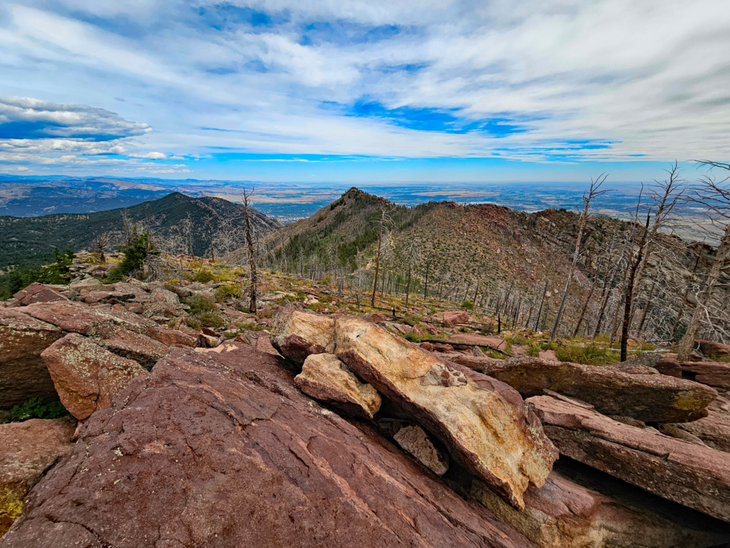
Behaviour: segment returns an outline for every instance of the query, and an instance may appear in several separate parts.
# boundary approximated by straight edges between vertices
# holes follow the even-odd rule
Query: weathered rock
[[[448,342],[453,345],[457,345],[461,344],[471,346],[475,345],[496,348],[494,349],[504,350],[506,343],[504,339],[497,337],[491,337],[475,334],[466,334],[459,333],[452,335],[448,338]]]
[[[557,358],[555,351],[553,350],[547,349],[549,350],[543,350],[539,351],[539,358],[546,361],[555,361],[555,362],[559,361]]]
[[[57,301],[68,302],[67,298],[54,289],[46,285],[35,282],[16,293],[13,298],[17,300],[19,304],[24,306],[32,303],[55,302]]]
[[[730,452],[730,400],[723,397],[719,397],[708,406],[708,416],[693,422],[685,423],[677,423],[662,426],[670,426],[694,436],[708,446],[721,451]],[[673,430],[672,432],[664,432],[681,439],[680,434]]]
[[[427,434],[419,425],[409,425],[398,430],[394,435],[394,439],[400,447],[412,455],[424,465],[438,475],[443,475],[448,471],[449,461],[447,453],[439,451]]]
[[[464,311],[446,311],[448,312],[439,313],[434,316],[434,320],[442,322],[447,325],[452,325],[459,324],[468,323],[470,319],[468,313]]]
[[[712,359],[725,359],[730,358],[730,345],[722,344],[722,343],[703,340],[698,340],[695,342],[699,345],[699,349],[702,354]]]
[[[681,366],[683,378],[691,378],[697,382],[719,388],[730,389],[730,363],[708,362],[683,362]]]
[[[294,378],[296,384],[303,392],[320,401],[333,404],[342,408],[349,412],[371,419],[381,406],[381,399],[375,388],[368,384],[362,382],[351,372],[347,366],[334,355],[330,354],[312,354],[304,361],[302,372]]]
[[[492,363],[501,361],[495,358],[471,356],[460,353],[448,353],[442,356],[443,359],[465,366],[475,371],[481,372]]]
[[[470,494],[506,522],[509,523],[541,547],[550,548],[635,548],[639,546],[643,548],[706,548],[730,541],[730,526],[699,513],[650,494],[596,471],[580,468],[580,463],[561,458],[542,488],[530,487],[525,494],[525,511],[519,512],[508,505],[479,480],[472,480]]]
[[[631,358],[625,363],[630,364],[641,365],[653,368],[666,375],[681,378],[682,376],[682,370],[680,365],[676,358],[676,354],[666,353],[645,353]]]
[[[449,353],[454,352],[453,346],[447,343],[438,342],[430,341],[425,341],[420,343],[420,347],[430,352],[442,352]]]
[[[630,374],[615,368],[594,366],[564,362],[550,362],[535,358],[506,359],[489,365],[484,372],[512,386],[524,397],[542,395],[546,389],[577,398],[593,405],[599,412],[609,415],[627,415],[646,422],[683,422],[697,419],[706,415],[705,409],[718,394],[715,390],[698,383],[657,374]]]
[[[133,292],[117,291],[107,291],[90,291],[84,295],[84,300],[87,304],[106,303],[117,303],[126,301],[135,298],[136,294]]]
[[[71,441],[76,426],[71,419],[55,419],[49,420],[33,419],[23,422],[0,424],[0,537],[5,534],[15,520],[20,516],[23,506],[23,499],[48,468],[54,464],[59,458],[69,452],[73,445]]]
[[[159,302],[174,306],[180,305],[180,301],[178,295],[171,291],[163,288],[155,288],[151,293],[150,297],[153,302]]]
[[[131,313],[115,311],[101,308],[93,308],[80,303],[71,302],[67,303],[58,302],[47,304],[33,304],[21,309],[26,313],[40,320],[53,324],[65,331],[86,335],[103,337],[108,332],[113,332],[120,327],[134,332],[145,333],[151,329],[157,327],[155,323]]]
[[[108,546],[119,548],[172,548],[185,546],[236,547],[308,547],[425,546],[530,548],[533,544],[509,526],[498,522],[485,507],[463,499],[364,424],[352,424],[306,397],[294,386],[283,359],[260,353],[243,344],[227,343],[218,348],[199,352],[179,348],[158,363],[149,378],[139,377],[117,396],[112,408],[95,413],[81,429],[79,444],[30,493],[26,513],[0,541],[1,548],[86,548]]]
[[[126,387],[131,379],[139,375],[147,375],[146,371],[135,361],[115,355],[86,338],[75,333],[70,333],[47,348],[41,355],[47,367],[62,403],[73,416],[80,420],[87,419],[95,410],[108,408],[114,395]]]
[[[279,309],[274,319],[271,334],[271,343],[282,355],[301,366],[310,354],[334,353],[334,318],[321,315],[302,312],[291,309]]]
[[[122,329],[116,329],[113,334],[108,333],[106,338],[95,341],[102,347],[119,356],[133,360],[138,363],[147,370],[151,370],[155,363],[170,352],[169,347],[145,335]]]
[[[555,449],[543,434],[538,420],[527,409],[519,394],[506,385],[455,364],[446,365],[430,354],[378,326],[357,318],[343,317],[336,320],[336,355],[360,377],[371,384],[384,396],[443,441],[455,459],[487,483],[516,507],[523,507],[522,495],[529,484],[542,485],[557,457]]]
[[[174,345],[193,347],[197,346],[197,337],[183,332],[177,329],[171,329],[159,326],[149,327],[146,333],[149,337],[167,346],[176,346]]]
[[[36,397],[56,400],[57,396],[52,380],[40,355],[52,343],[63,336],[61,330],[50,324],[34,319],[21,311],[25,309],[9,308],[0,308],[0,409],[9,409],[29,399]]]
[[[725,521],[730,521],[730,461],[725,453],[663,435],[654,430],[638,428],[617,422],[592,410],[547,396],[537,396],[527,400],[541,418],[546,433],[559,449],[560,453],[663,497]]]

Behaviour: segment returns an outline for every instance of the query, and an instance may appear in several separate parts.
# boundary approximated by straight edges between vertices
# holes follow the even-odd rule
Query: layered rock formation
[[[363,423],[356,426],[314,402],[297,390],[282,361],[238,343],[228,343],[208,353],[177,349],[157,364],[149,377],[139,376],[115,398],[113,407],[94,413],[80,432],[80,440],[69,455],[46,476],[30,495],[26,513],[0,541],[0,548],[52,547],[56,548],[218,546],[294,547],[299,546],[428,546],[524,548],[535,545],[477,503],[464,500]]]

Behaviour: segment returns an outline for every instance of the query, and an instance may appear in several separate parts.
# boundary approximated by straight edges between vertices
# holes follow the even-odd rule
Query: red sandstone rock
[[[153,322],[131,313],[89,307],[83,304],[74,302],[64,303],[35,304],[22,308],[24,312],[40,320],[53,324],[65,331],[86,335],[103,337],[105,333],[121,327],[130,331],[141,333],[146,333],[149,329],[158,327]]]
[[[103,339],[95,340],[100,346],[119,356],[133,360],[138,363],[147,370],[151,370],[155,363],[170,352],[169,347],[145,335],[122,329],[118,329],[112,334],[107,334],[108,336]]]
[[[564,362],[550,362],[535,358],[521,358],[496,361],[487,366],[485,373],[507,383],[518,391],[524,397],[542,395],[546,389],[582,400],[594,406],[599,412],[609,415],[625,415],[647,422],[684,422],[697,419],[706,415],[705,409],[718,394],[714,389],[694,382],[658,374],[655,369],[645,368],[639,372],[655,374],[635,374],[640,365],[630,365],[632,373],[623,372],[618,368],[594,366]]]
[[[0,409],[9,409],[31,398],[57,399],[52,380],[40,355],[52,343],[63,336],[61,330],[48,323],[34,319],[23,312],[24,308],[0,308]]]
[[[271,334],[271,343],[282,355],[301,366],[310,354],[328,353],[334,353],[334,318],[316,314],[302,312],[291,309],[279,309],[273,322]]]
[[[159,362],[149,378],[139,377],[115,398],[114,407],[94,414],[81,430],[78,445],[31,492],[25,514],[0,542],[1,548],[85,548],[111,546],[116,548],[235,547],[319,547],[358,548],[381,546],[528,548],[535,545],[508,526],[495,521],[490,512],[475,502],[465,501],[365,424],[355,425],[318,405],[295,388],[282,359],[256,352],[246,345],[228,344],[202,353],[180,348]]]
[[[708,446],[712,448],[730,453],[730,400],[723,397],[719,397],[708,406],[708,416],[688,423],[675,423],[670,425],[695,437]]]
[[[685,362],[680,365],[684,376],[692,378],[697,382],[719,388],[730,389],[730,363],[708,362]]]
[[[73,416],[80,420],[87,419],[95,410],[108,408],[114,395],[126,387],[131,379],[139,375],[147,375],[146,371],[135,361],[115,355],[86,338],[74,333],[70,333],[47,348],[41,355],[46,364],[62,403]]]
[[[17,300],[19,304],[24,306],[32,303],[55,302],[57,301],[68,302],[68,299],[52,288],[40,283],[35,282],[16,293],[13,298]]]
[[[0,424],[0,537],[2,537],[21,513],[25,496],[48,468],[52,466],[58,458],[69,452],[73,446],[71,442],[75,427],[75,422],[68,418],[50,420],[34,419],[23,422]]]
[[[663,435],[652,429],[643,429],[617,422],[593,410],[547,396],[539,396],[526,400],[533,407],[542,421],[546,433],[559,449],[560,453],[663,497],[725,521],[730,521],[730,461],[726,453]]]
[[[703,340],[699,340],[695,342],[699,345],[700,352],[705,356],[714,359],[730,358],[730,345],[722,344],[722,343]]]
[[[459,333],[452,335],[448,338],[448,342],[454,345],[462,344],[469,345],[474,345],[492,347],[500,350],[504,350],[506,343],[504,339],[496,337],[491,337],[475,334],[466,334]]]

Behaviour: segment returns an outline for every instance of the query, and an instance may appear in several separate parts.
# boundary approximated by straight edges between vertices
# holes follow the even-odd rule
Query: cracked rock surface
[[[283,359],[259,352],[243,344],[232,342],[208,351],[177,349],[157,363],[150,376],[140,375],[115,397],[111,408],[95,412],[81,429],[76,447],[30,492],[26,513],[0,541],[1,548],[103,548],[180,548],[184,546],[229,547],[377,546],[528,547],[535,545],[477,503],[464,500],[365,424],[350,422],[322,407],[298,391]]]

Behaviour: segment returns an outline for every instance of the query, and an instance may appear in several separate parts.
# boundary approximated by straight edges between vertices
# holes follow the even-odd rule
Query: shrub
[[[533,357],[539,357],[539,354],[541,349],[539,345],[534,343],[528,347],[528,348],[526,352],[528,356]]]
[[[198,294],[196,294],[183,300],[190,308],[188,314],[195,315],[207,312],[217,312],[218,309],[214,301],[210,296]]]
[[[9,412],[8,418],[12,422],[20,422],[36,418],[43,419],[53,419],[65,416],[69,413],[59,401],[47,402],[38,397],[27,400],[22,404],[14,406]]]
[[[215,276],[211,271],[206,269],[202,269],[196,274],[192,278],[192,280],[198,282],[203,283],[207,283],[214,280]]]
[[[473,302],[468,300],[464,300],[466,301],[463,301],[461,306],[466,309],[471,311],[474,310],[474,306],[475,306]]]
[[[212,312],[205,312],[196,316],[202,327],[218,328],[222,328],[226,327],[226,322],[219,314]]]
[[[240,285],[230,284],[229,284],[218,287],[215,293],[215,297],[216,301],[220,303],[224,302],[230,298],[237,299],[242,296],[242,291]]]
[[[409,332],[404,335],[404,338],[409,341],[414,343],[418,343],[421,342],[421,337],[415,333],[413,332]]]
[[[113,283],[121,280],[126,276],[139,276],[149,256],[155,254],[159,254],[148,232],[139,233],[135,225],[129,239],[127,245],[120,246],[119,251],[125,255],[118,265],[109,271],[104,283]]]
[[[608,363],[614,363],[620,361],[618,353],[610,351],[609,349],[597,346],[593,344],[584,346],[574,345],[563,345],[558,347],[556,351],[556,355],[559,361],[564,361],[592,365],[600,365]]]

